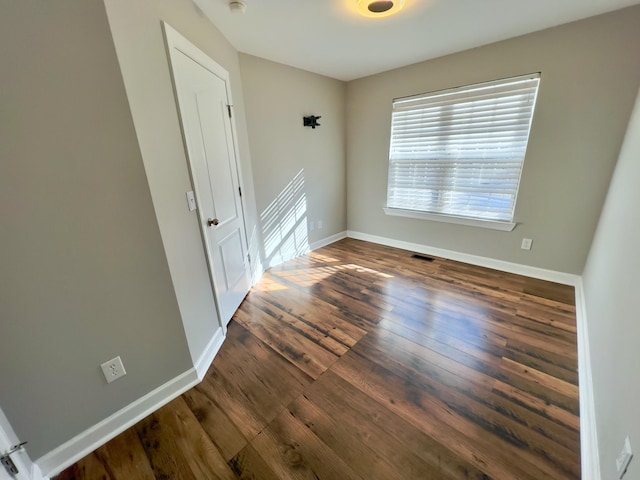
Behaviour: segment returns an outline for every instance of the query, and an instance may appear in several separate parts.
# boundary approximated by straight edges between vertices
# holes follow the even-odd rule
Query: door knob
[[[207,225],[210,227],[212,226],[216,226],[219,224],[219,220],[217,218],[211,219],[210,217],[207,221]]]

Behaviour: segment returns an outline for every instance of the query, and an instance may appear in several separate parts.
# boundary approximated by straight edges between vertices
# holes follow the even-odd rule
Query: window
[[[511,230],[516,200],[540,78],[539,73],[397,99],[393,103],[386,213],[391,214],[431,218],[427,214],[435,214],[452,218],[471,219],[471,223],[502,223],[508,227],[492,227]]]

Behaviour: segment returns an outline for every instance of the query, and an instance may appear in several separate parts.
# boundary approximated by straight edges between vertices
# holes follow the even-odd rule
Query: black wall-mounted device
[[[321,116],[315,116],[313,115],[309,116],[304,116],[303,119],[303,124],[306,128],[308,126],[314,129],[318,126],[321,126],[321,124],[317,122],[319,121],[317,120],[321,118]]]

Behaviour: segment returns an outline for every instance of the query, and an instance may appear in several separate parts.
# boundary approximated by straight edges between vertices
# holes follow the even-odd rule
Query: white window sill
[[[420,219],[440,222],[457,224],[506,231],[512,231],[517,224],[509,222],[492,220],[481,220],[449,215],[428,213],[401,209],[384,207],[385,214],[389,215]]]

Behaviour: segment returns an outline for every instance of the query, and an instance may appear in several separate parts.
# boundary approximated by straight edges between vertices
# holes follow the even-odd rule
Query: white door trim
[[[4,467],[0,465],[0,480],[48,480],[42,475],[40,470],[36,464],[32,462],[28,454],[24,448],[11,455],[11,459],[19,470],[17,475],[10,475]],[[8,452],[11,447],[19,443],[19,439],[1,408],[0,409],[0,457]]]

